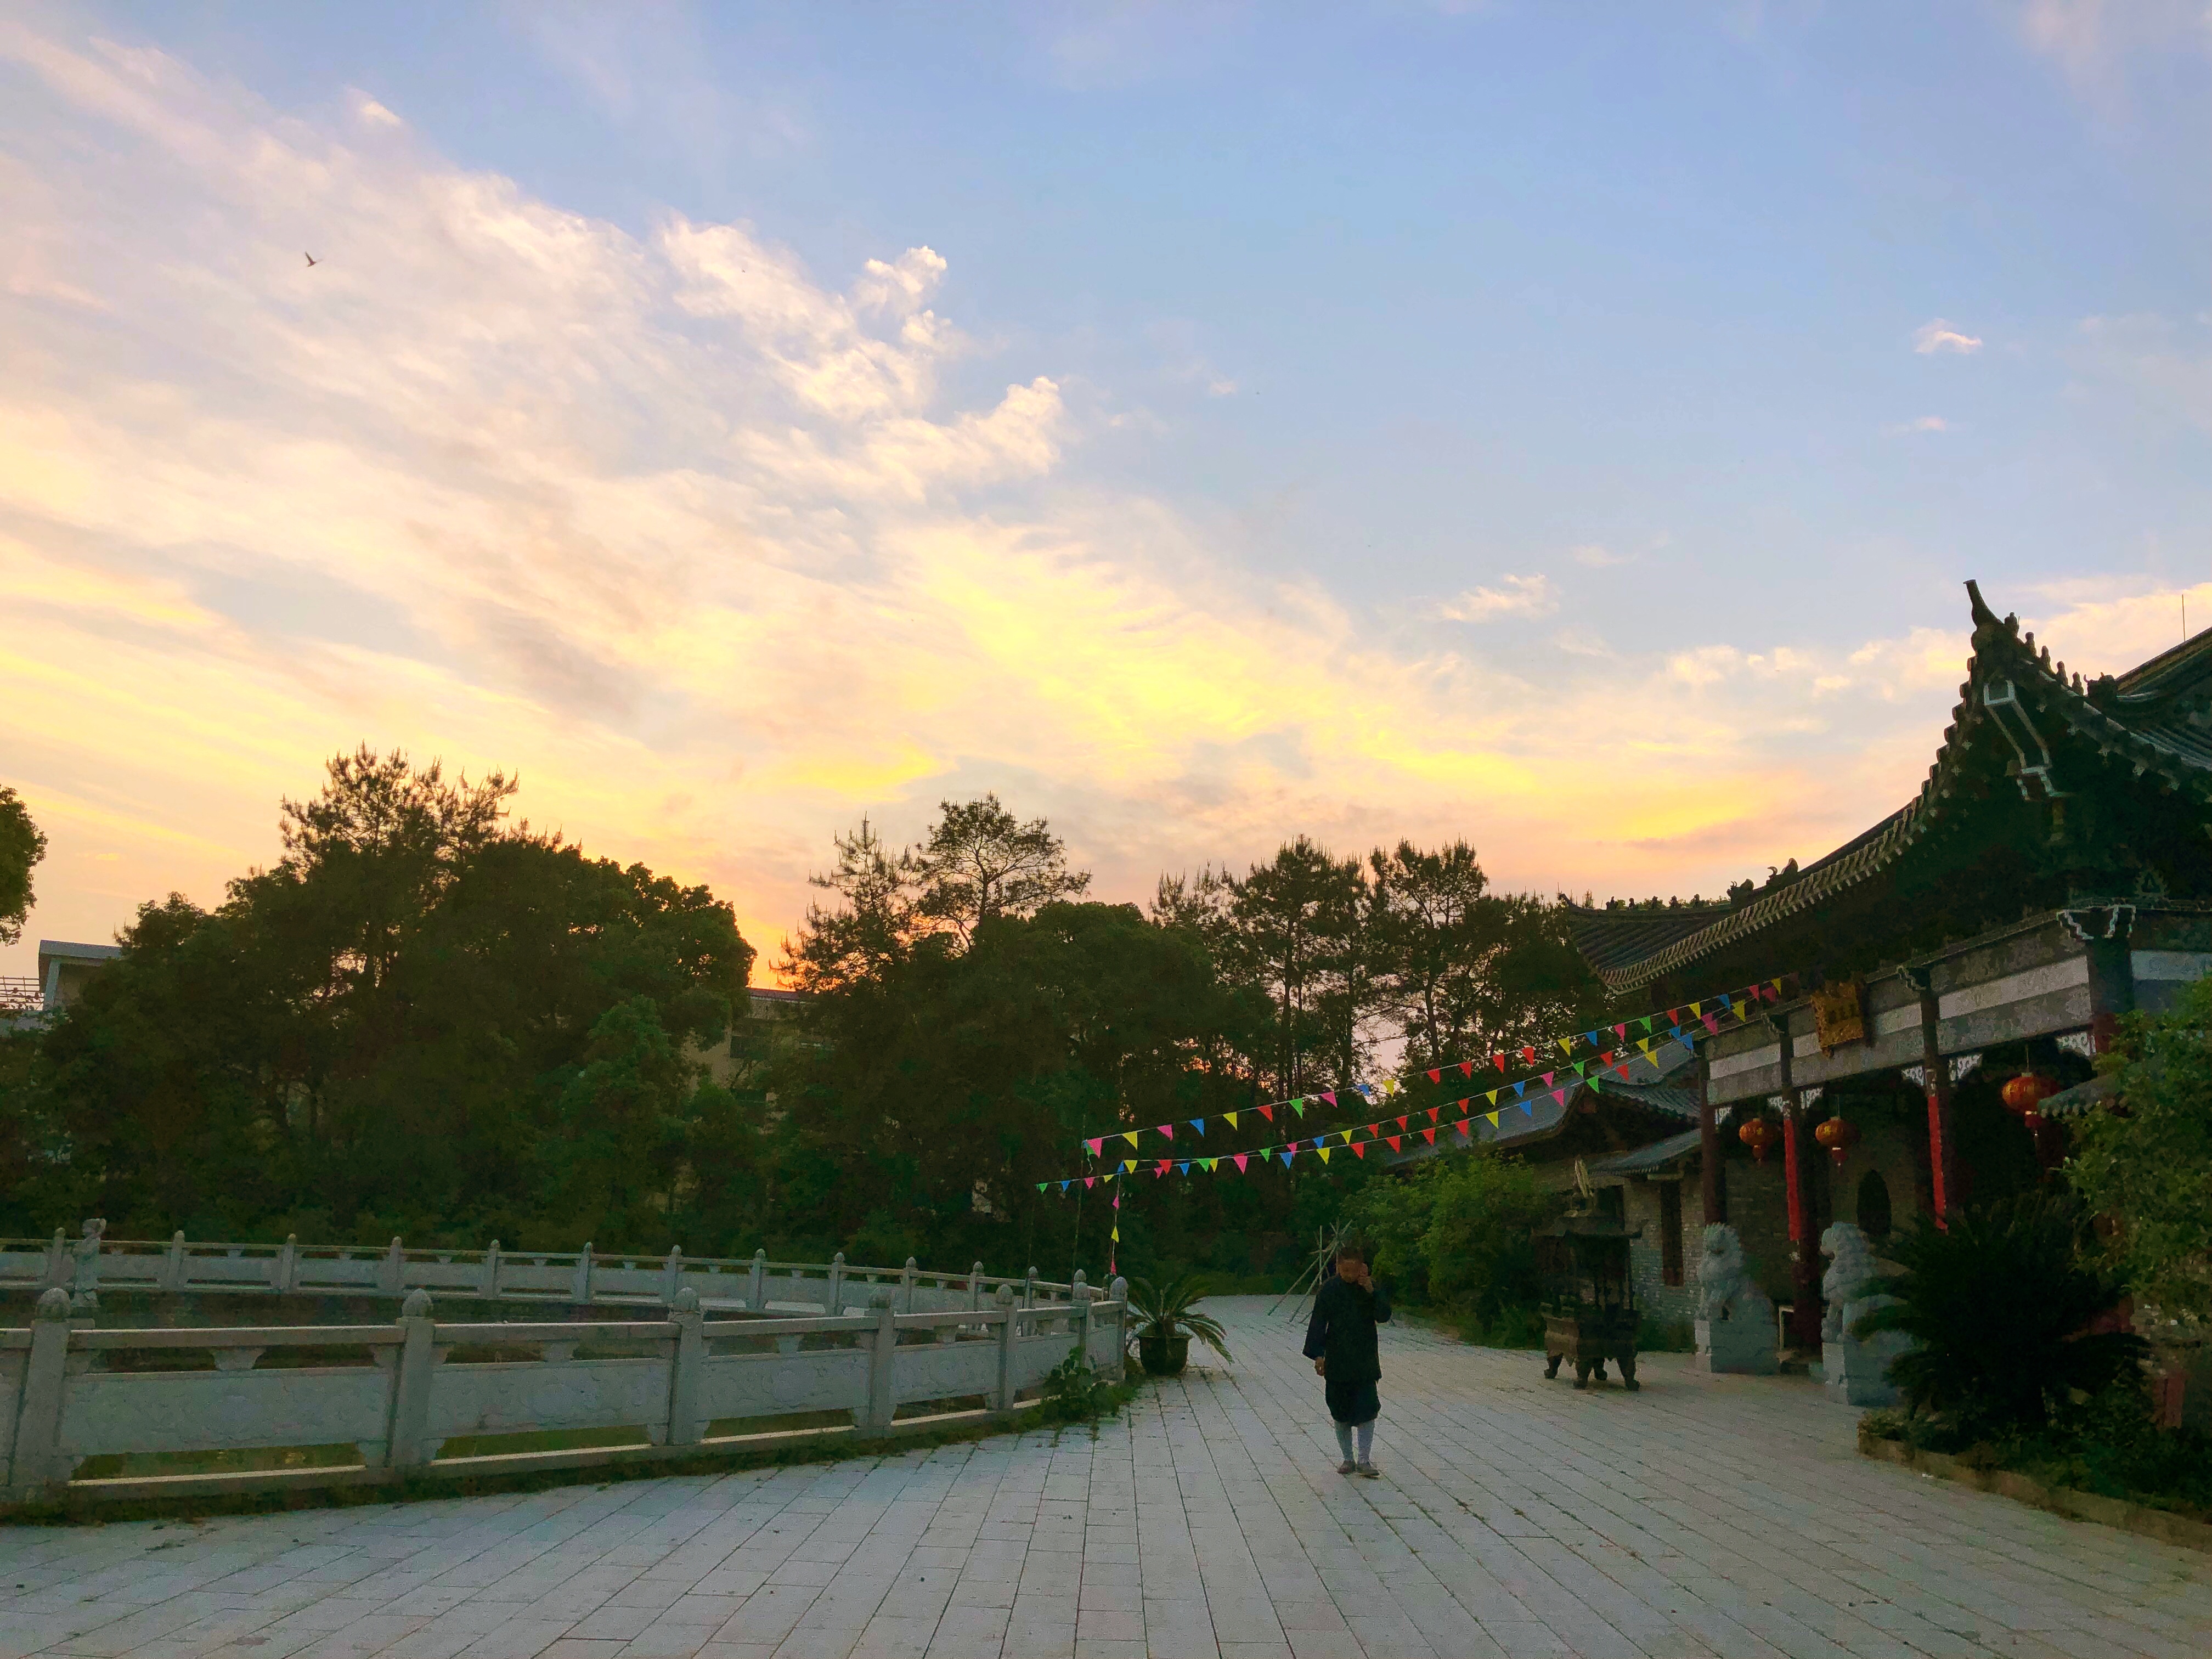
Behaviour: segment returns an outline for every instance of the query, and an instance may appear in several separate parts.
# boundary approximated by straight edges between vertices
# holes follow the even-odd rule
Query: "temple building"
[[[1657,1314],[1687,1307],[1691,1287],[1675,1284],[1705,1222],[1731,1220],[1776,1302],[1793,1304],[1792,1338],[1817,1342],[1818,1236],[1829,1219],[1856,1221],[1878,1240],[1894,1226],[2027,1188],[2063,1152],[2063,1125],[2001,1104],[2002,1083],[2029,1071],[2060,1086],[2083,1085],[2126,1013],[2161,1009],[2212,966],[2212,629],[2123,674],[2083,682],[1967,583],[1974,633],[1956,709],[1915,798],[1839,848],[1716,903],[1573,907],[1570,921],[1578,947],[1626,1013],[1673,1010],[1698,1040],[1686,1073],[1640,1091],[1586,1085],[1551,1117],[1498,1137],[1545,1163],[1571,1152],[1602,1203],[1643,1228],[1635,1268]],[[1773,988],[1749,1018],[1709,999],[1748,983]],[[2096,1094],[2094,1085],[2049,1103],[2058,1110]]]

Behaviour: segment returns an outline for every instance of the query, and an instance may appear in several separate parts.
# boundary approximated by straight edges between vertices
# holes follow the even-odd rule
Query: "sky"
[[[1904,803],[1927,771],[1965,673],[1967,577],[2077,670],[2124,671],[2212,621],[2212,10],[2204,0],[1684,4],[1614,11],[1523,3],[852,5],[29,4],[0,18],[0,765],[51,839],[33,915],[0,974],[28,974],[37,938],[102,940],[172,890],[212,905],[230,878],[276,859],[278,802],[313,792],[326,757],[362,744],[520,778],[520,812],[600,854],[711,884],[774,969],[837,833],[866,816],[895,841],[987,788],[1060,832],[1103,899],[1146,900],[1160,872],[1249,865],[1302,832],[1340,852],[1466,838],[1504,887],[1603,897],[1701,892],[1827,851]]]

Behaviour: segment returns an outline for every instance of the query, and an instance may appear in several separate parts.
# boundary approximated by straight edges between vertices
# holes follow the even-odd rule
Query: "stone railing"
[[[0,1454],[8,1502],[131,1500],[268,1490],[457,1483],[483,1475],[643,1462],[676,1468],[735,1453],[840,1436],[862,1440],[1006,1414],[1073,1350],[1117,1374],[1125,1344],[1126,1283],[1100,1301],[1078,1275],[1065,1300],[1044,1300],[1034,1281],[997,1280],[977,1306],[981,1279],[883,1273],[865,1311],[802,1317],[708,1318],[686,1263],[664,1317],[518,1324],[438,1322],[428,1290],[410,1289],[392,1324],[207,1328],[99,1328],[83,1316],[95,1298],[57,1285],[42,1291],[30,1328],[0,1329]],[[258,1258],[269,1288],[282,1286],[283,1268],[320,1258],[290,1249]],[[744,1282],[750,1309],[765,1309],[763,1263]],[[917,1301],[964,1296],[971,1305],[907,1311]],[[489,1280],[505,1292],[508,1263],[489,1252]],[[647,1295],[667,1282],[644,1269],[645,1277]],[[841,1297],[832,1263],[830,1303]]]
[[[94,1222],[75,1241],[58,1229],[51,1241],[0,1239],[0,1291],[63,1288],[79,1297],[100,1291],[402,1297],[418,1288],[442,1296],[544,1298],[570,1302],[641,1301],[671,1306],[683,1289],[693,1290],[707,1310],[817,1311],[834,1317],[888,1288],[900,1314],[978,1310],[988,1305],[1001,1285],[1011,1286],[1024,1308],[1069,1302],[1072,1286],[1038,1279],[1034,1267],[1024,1279],[987,1275],[980,1261],[964,1275],[924,1273],[910,1257],[902,1269],[848,1266],[841,1252],[828,1264],[770,1261],[762,1251],[749,1259],[686,1258],[678,1249],[659,1258],[634,1253],[599,1256],[588,1243],[580,1252],[505,1252],[495,1240],[488,1250],[409,1249],[396,1237],[386,1249],[300,1245],[295,1236],[280,1245],[188,1242],[179,1231],[168,1243],[107,1240]]]

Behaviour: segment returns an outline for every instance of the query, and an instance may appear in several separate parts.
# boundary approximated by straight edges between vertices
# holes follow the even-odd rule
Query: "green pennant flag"
[[[1302,1097],[1294,1098],[1288,1102],[1297,1114],[1302,1118],[1304,1111],[1304,1098]]]

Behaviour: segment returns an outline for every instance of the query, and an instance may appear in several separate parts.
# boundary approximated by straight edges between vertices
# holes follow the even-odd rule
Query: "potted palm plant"
[[[1133,1282],[1129,1304],[1135,1317],[1133,1334],[1141,1365],[1148,1375],[1164,1376],[1178,1376],[1185,1368],[1190,1340],[1196,1337],[1227,1361],[1232,1361],[1221,1326],[1213,1317],[1192,1310],[1208,1291],[1203,1276],[1185,1274],[1157,1286],[1142,1278]]]

